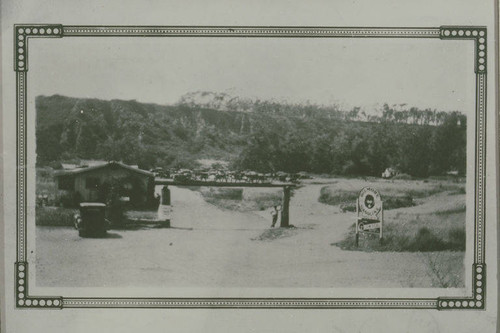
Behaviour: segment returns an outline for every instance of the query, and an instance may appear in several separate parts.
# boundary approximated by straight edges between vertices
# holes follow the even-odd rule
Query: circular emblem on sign
[[[364,187],[360,192],[358,202],[359,200],[359,208],[361,212],[369,216],[373,216],[377,214],[381,208],[381,198],[379,193],[375,189],[368,187]]]

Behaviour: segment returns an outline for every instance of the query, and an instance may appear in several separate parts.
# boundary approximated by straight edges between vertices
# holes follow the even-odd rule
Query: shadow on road
[[[119,234],[107,232],[105,233],[107,234],[95,235],[81,235],[80,238],[84,238],[101,239],[119,239],[124,238]]]
[[[170,227],[170,229],[186,230],[195,230],[191,227]]]

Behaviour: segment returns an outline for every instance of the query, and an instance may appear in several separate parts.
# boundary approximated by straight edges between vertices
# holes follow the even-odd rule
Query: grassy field
[[[353,223],[345,239],[340,242],[335,244],[345,250],[378,251],[408,251],[413,252],[417,251],[422,252],[450,250],[455,251],[465,251],[465,229],[464,222],[465,212],[461,213],[451,212],[447,213],[418,215],[406,214],[386,220],[384,226],[384,237],[383,242],[379,242],[379,238],[378,234],[368,234],[360,236],[359,247],[355,247],[355,227]]]
[[[205,201],[218,207],[224,209],[244,212],[268,209],[275,205],[281,205],[282,197],[282,189],[242,188],[227,188],[205,187],[193,187],[190,189],[200,192]]]
[[[355,203],[361,188],[367,186],[375,188],[379,191],[384,202],[384,209],[389,210],[398,208],[415,206],[420,203],[419,199],[423,199],[438,193],[446,192],[450,194],[465,194],[465,184],[463,180],[458,179],[432,180],[434,179],[422,180],[394,180],[390,181],[378,179],[370,179],[366,180],[356,179],[344,179],[323,187],[320,193],[319,202],[331,205],[340,205],[341,211],[355,211]]]
[[[415,181],[411,180],[397,181],[378,181],[365,185],[375,187],[381,194],[386,212],[384,219],[384,241],[379,242],[378,234],[360,234],[359,248],[355,246],[355,225],[353,224],[343,240],[334,244],[345,250],[372,251],[401,251],[418,252],[441,251],[464,251],[466,238],[465,233],[465,183],[442,179],[438,180]],[[346,184],[342,181],[335,184],[326,186],[321,189],[319,201],[325,203],[339,206],[342,211],[346,210],[343,205],[351,205],[355,207],[354,203],[357,197],[357,192],[348,188],[352,184]]]
[[[36,225],[43,226],[74,226],[74,215],[79,210],[59,207],[36,207],[36,216],[35,221]]]

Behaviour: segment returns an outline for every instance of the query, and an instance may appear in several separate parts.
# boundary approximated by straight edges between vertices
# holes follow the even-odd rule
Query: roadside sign
[[[364,231],[380,229],[381,227],[381,222],[374,222],[360,221],[358,224],[358,230],[360,231]]]
[[[379,233],[380,242],[382,242],[383,236],[383,202],[378,191],[370,187],[364,187],[360,192],[356,204],[356,246],[359,246],[359,234],[368,233]]]
[[[382,208],[382,201],[380,195],[378,191],[370,187],[365,187],[360,191],[358,199],[359,212],[364,215],[368,218],[375,217],[378,215]]]
[[[380,229],[380,228],[382,225],[382,223],[380,222],[365,221],[361,221],[359,222],[358,223],[358,230],[360,231],[364,231]]]

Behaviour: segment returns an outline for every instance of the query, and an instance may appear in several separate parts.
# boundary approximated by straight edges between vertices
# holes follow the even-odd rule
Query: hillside
[[[36,99],[37,119],[37,161],[42,163],[64,159],[87,158],[122,159],[126,162],[135,164],[144,158],[141,154],[150,151],[160,154],[159,159],[169,163],[181,155],[185,158],[213,157],[228,159],[236,155],[244,143],[243,138],[250,133],[252,122],[264,121],[257,115],[250,116],[240,112],[224,112],[208,109],[200,108],[161,106],[152,104],[143,104],[132,101],[85,99],[72,98],[54,95],[50,97],[41,96]],[[155,164],[162,161],[142,161],[148,164]]]
[[[140,103],[136,101],[85,99],[60,96],[37,96],[36,103],[37,164],[44,164],[81,158],[90,159],[119,160],[145,168],[156,166],[169,167],[195,167],[197,158],[210,158],[230,161],[233,167],[267,172],[280,170],[293,172],[300,171],[361,175],[378,175],[387,167],[392,166],[412,175],[421,176],[465,169],[465,139],[466,117],[458,112],[448,113],[415,109],[396,111],[387,106],[379,117],[364,118],[358,107],[345,113],[334,107],[290,104],[266,101],[255,101],[231,98],[225,94],[203,93],[187,93],[178,104],[165,106]]]

